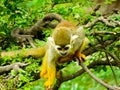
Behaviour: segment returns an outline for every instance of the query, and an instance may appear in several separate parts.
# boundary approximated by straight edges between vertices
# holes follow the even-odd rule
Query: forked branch
[[[89,24],[84,25],[85,28],[92,28],[94,26],[96,26],[94,25],[98,22],[102,22],[105,23],[106,26],[113,27],[120,26],[120,22],[118,21],[114,21],[116,20],[110,19],[108,16],[108,18],[104,16],[101,16],[99,17],[93,21],[88,23]]]
[[[18,62],[10,65],[3,66],[0,66],[0,74],[6,72],[10,71],[11,70],[15,70],[17,72],[23,67],[27,66],[31,63],[22,63]]]

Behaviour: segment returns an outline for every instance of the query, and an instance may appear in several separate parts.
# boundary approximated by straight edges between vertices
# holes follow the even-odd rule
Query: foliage
[[[0,38],[2,35],[11,38],[10,33],[13,29],[17,27],[21,27],[25,29],[26,30],[36,23],[38,20],[48,13],[57,13],[63,16],[64,18],[73,22],[75,22],[75,24],[83,25],[93,20],[99,16],[100,15],[94,16],[92,16],[91,13],[88,13],[87,10],[93,3],[92,0],[13,0],[0,0],[0,29]],[[37,59],[30,57],[22,59],[20,56],[16,56],[16,58],[12,59],[9,57],[5,57],[4,59],[0,59],[0,64],[1,66],[17,62],[28,62],[33,63],[28,66],[24,68],[24,71],[15,72],[14,70],[9,73],[4,74],[0,76],[0,85],[0,89],[5,90],[7,87],[7,90],[24,90],[44,90],[43,88],[43,84],[44,80],[43,79],[35,80],[33,76],[34,73],[38,73],[40,71],[41,67],[40,68],[41,62],[41,58]],[[104,87],[97,83],[85,73],[80,76],[72,80],[63,83],[60,88],[59,90],[106,90]],[[94,69],[90,70],[95,73],[95,75],[99,77],[109,83],[115,86],[115,82],[113,77],[111,80],[111,68],[108,66],[101,66]],[[94,45],[98,40],[99,39],[104,41],[111,38],[113,39],[117,37],[114,35],[101,35],[100,37],[96,36],[90,35],[92,29],[88,28],[86,30],[86,35],[88,36],[91,45]],[[95,25],[92,30],[94,31],[94,32],[103,30],[106,31],[110,31],[119,32],[118,34],[120,35],[120,27],[108,27],[104,24],[100,22]],[[88,61],[86,62],[87,66],[90,62],[103,59],[107,55],[104,51],[104,49],[100,49],[100,51],[93,54],[89,57],[88,56]],[[120,40],[119,40],[106,47],[106,51],[107,50],[112,53],[115,53],[117,57],[119,57],[120,60],[120,48],[119,50],[120,44]],[[66,74],[71,74],[76,70],[78,70],[82,68],[78,66],[73,62],[68,65],[66,65],[66,68],[62,71]],[[14,43],[12,39],[10,39],[10,44],[11,45],[6,48],[5,48],[7,51],[16,50],[20,48]],[[116,77],[120,83],[120,72],[118,68],[117,67],[113,67],[116,73]],[[43,41],[35,40],[36,44],[36,46],[41,46],[39,45],[46,43]],[[113,16],[115,17],[110,17],[115,20],[120,21],[120,16]],[[50,33],[49,29],[45,31],[44,32],[47,38],[50,34]],[[106,0],[106,3],[110,3],[115,0]],[[15,78],[7,78],[6,75],[11,76]],[[110,60],[114,60],[111,57]],[[74,68],[75,70],[73,70],[73,66],[75,66]],[[0,52],[1,50],[1,45],[0,47]],[[2,88],[1,86],[2,84],[3,86]],[[3,78],[6,77],[7,79]]]
[[[111,3],[117,0],[115,0],[105,0],[105,3],[108,4],[113,4]]]

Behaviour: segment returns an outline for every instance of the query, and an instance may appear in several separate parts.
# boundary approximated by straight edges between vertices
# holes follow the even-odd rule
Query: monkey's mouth
[[[63,57],[67,56],[67,52],[60,52],[60,56]]]

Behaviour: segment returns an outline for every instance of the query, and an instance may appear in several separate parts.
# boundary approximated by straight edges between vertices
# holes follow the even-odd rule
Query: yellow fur
[[[42,66],[41,65],[42,69],[40,75],[40,77],[44,78],[48,78],[48,67],[47,69],[48,63],[47,65],[48,55],[46,53],[43,59]]]
[[[54,81],[56,73],[56,67],[55,66],[57,65],[54,64],[48,65],[48,54],[46,52],[46,56],[45,54],[42,65],[42,69],[40,75],[42,78],[46,78],[49,79],[45,82],[44,86],[47,87],[51,87]]]
[[[53,66],[47,67],[47,75],[48,79],[45,83],[44,86],[47,87],[51,87],[53,84],[56,74],[56,69],[55,65],[51,65]]]

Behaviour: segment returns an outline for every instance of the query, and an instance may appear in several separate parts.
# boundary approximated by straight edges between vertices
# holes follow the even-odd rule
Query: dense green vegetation
[[[98,18],[101,14],[100,12],[96,12],[96,15],[92,15],[93,11],[88,12],[90,7],[95,4],[94,0],[0,0],[0,48],[0,52],[4,50],[8,51],[21,49],[20,46],[15,43],[12,39],[10,35],[11,31],[15,28],[16,28],[20,27],[25,29],[26,30],[33,26],[39,19],[43,17],[48,13],[55,13],[59,14],[65,19],[73,22],[77,25],[85,25],[89,22],[91,22]],[[0,90],[44,90],[44,88],[43,84],[45,80],[41,79],[35,80],[34,75],[35,73],[39,73],[41,69],[41,64],[42,58],[36,59],[32,57],[24,58],[19,57],[21,56],[17,56],[17,57],[13,59],[9,57],[1,58],[0,59],[0,66],[3,66],[18,62],[22,62],[29,63],[31,64],[27,66],[17,72],[15,70],[11,70],[11,71],[6,73],[2,73],[0,76]],[[95,48],[96,52],[92,53],[87,57],[87,62],[86,60],[85,64],[88,65],[92,62],[99,60],[107,60],[114,61],[114,57],[111,57],[109,53],[110,53],[114,54],[120,61],[120,26],[118,25],[114,27],[107,26],[105,23],[99,22],[97,23],[96,23],[94,27],[90,28],[85,28],[86,35],[89,39],[91,45],[86,48],[92,47]],[[91,78],[87,73],[84,73],[79,76],[71,80],[65,82],[60,86],[59,90],[106,90],[106,88]],[[100,65],[93,67],[95,68],[90,69],[95,75],[107,83],[113,86],[117,85],[116,84],[116,78],[119,86],[120,86],[120,66],[116,64],[112,65],[111,65],[113,70],[112,72],[110,65]],[[62,69],[64,75],[69,75],[75,73],[76,71],[81,69],[81,67],[74,62],[70,62],[72,63],[65,65],[66,67]],[[49,35],[49,29],[47,29],[43,32],[46,34],[44,40],[42,40],[34,39],[35,43],[36,46],[40,46],[44,44],[46,40],[46,39]],[[117,15],[113,15],[109,16],[111,18],[116,21],[120,22],[120,17],[119,12]],[[93,32],[97,32],[100,31],[107,31],[111,32],[116,33],[115,35],[111,34],[96,34]],[[104,41],[114,40],[113,42],[108,45],[104,46]],[[97,48],[94,46],[100,43],[101,45],[103,42],[103,47],[101,48]],[[27,47],[22,49],[24,50],[32,47],[28,44]],[[111,0],[106,0],[106,3],[111,2]]]

